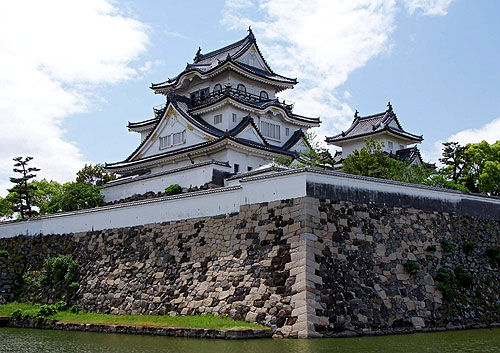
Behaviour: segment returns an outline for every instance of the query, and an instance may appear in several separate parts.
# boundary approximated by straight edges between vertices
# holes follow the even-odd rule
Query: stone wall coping
[[[204,195],[234,191],[241,189],[241,186],[229,186],[227,187],[223,187],[193,192],[155,198],[149,199],[116,204],[81,210],[52,214],[41,216],[33,217],[23,220],[15,220],[0,222],[0,225],[16,223],[27,223],[47,219],[70,216],[75,215],[98,212],[106,210],[133,207],[140,205],[155,203],[159,203],[171,200],[189,198]]]
[[[327,175],[347,179],[351,179],[365,181],[375,183],[402,186],[408,188],[414,188],[443,193],[448,194],[458,195],[464,198],[486,200],[500,203],[500,197],[492,196],[476,193],[468,193],[461,191],[435,187],[419,184],[415,184],[371,177],[357,175],[334,171],[305,167],[306,168],[292,169],[278,172],[270,174],[253,176],[241,178],[240,181],[242,183],[285,176],[294,174],[307,173]]]

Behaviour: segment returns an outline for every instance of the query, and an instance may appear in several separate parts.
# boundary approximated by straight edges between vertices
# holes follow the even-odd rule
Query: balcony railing
[[[277,98],[273,99],[262,97],[258,95],[235,89],[231,87],[225,87],[224,89],[213,91],[207,94],[191,98],[191,104],[193,108],[195,108],[202,105],[206,105],[214,102],[224,97],[233,97],[238,99],[252,104],[265,103],[270,103],[274,102],[280,105],[285,109],[290,111],[293,110],[294,103],[281,100]]]

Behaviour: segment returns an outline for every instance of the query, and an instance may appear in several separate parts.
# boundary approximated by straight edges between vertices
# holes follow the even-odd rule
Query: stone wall
[[[243,206],[239,213],[127,228],[81,233],[0,239],[0,249],[24,255],[26,270],[41,269],[45,258],[59,253],[70,253],[80,262],[80,286],[75,299],[80,306],[88,310],[107,313],[131,313],[180,315],[211,313],[260,323],[274,328],[277,335],[307,337],[403,332],[416,330],[486,325],[499,321],[499,272],[484,255],[487,248],[499,245],[500,221],[491,219],[463,216],[441,212],[302,197],[295,199]],[[436,280],[439,269],[444,268],[452,271],[459,267],[472,275],[473,283],[469,288],[453,287],[456,302],[450,303],[444,300]],[[404,267],[409,260],[419,265],[417,272],[411,276]],[[440,243],[448,239],[454,250],[445,254]],[[464,252],[464,244],[471,240],[475,246],[467,257]]]
[[[0,256],[0,304],[7,302],[13,301],[15,298],[15,290],[18,286],[18,273],[21,271],[20,262],[16,257],[12,257],[11,254],[6,254],[2,253]]]

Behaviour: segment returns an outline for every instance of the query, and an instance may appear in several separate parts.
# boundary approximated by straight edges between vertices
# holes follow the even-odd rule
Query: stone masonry
[[[80,264],[80,288],[73,300],[88,311],[119,314],[126,313],[185,315],[212,313],[259,323],[272,327],[278,337],[323,337],[402,332],[458,327],[477,327],[499,322],[499,270],[485,258],[485,249],[499,245],[500,222],[496,220],[454,215],[447,213],[305,197],[296,199],[242,206],[239,213],[127,228],[81,233],[0,239],[0,248],[23,257],[27,271],[40,270],[46,257],[69,252]],[[474,282],[470,288],[457,289],[457,303],[449,303],[444,300],[436,280],[439,268],[452,269],[460,266],[473,275]],[[411,275],[403,267],[409,260],[418,264],[418,271]],[[440,245],[443,240],[449,241],[456,250],[446,254]],[[467,256],[462,252],[466,241],[473,241],[476,246]]]

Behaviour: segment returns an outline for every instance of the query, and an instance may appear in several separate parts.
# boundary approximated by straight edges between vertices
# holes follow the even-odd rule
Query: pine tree
[[[16,185],[7,191],[13,194],[12,204],[13,202],[12,210],[19,213],[22,219],[31,217],[37,214],[36,210],[32,210],[32,194],[34,190],[34,185],[27,183],[37,176],[32,173],[41,170],[34,167],[28,167],[27,165],[34,157],[17,157],[12,159],[16,162],[13,171],[23,175],[20,177],[11,177],[10,181]]]

